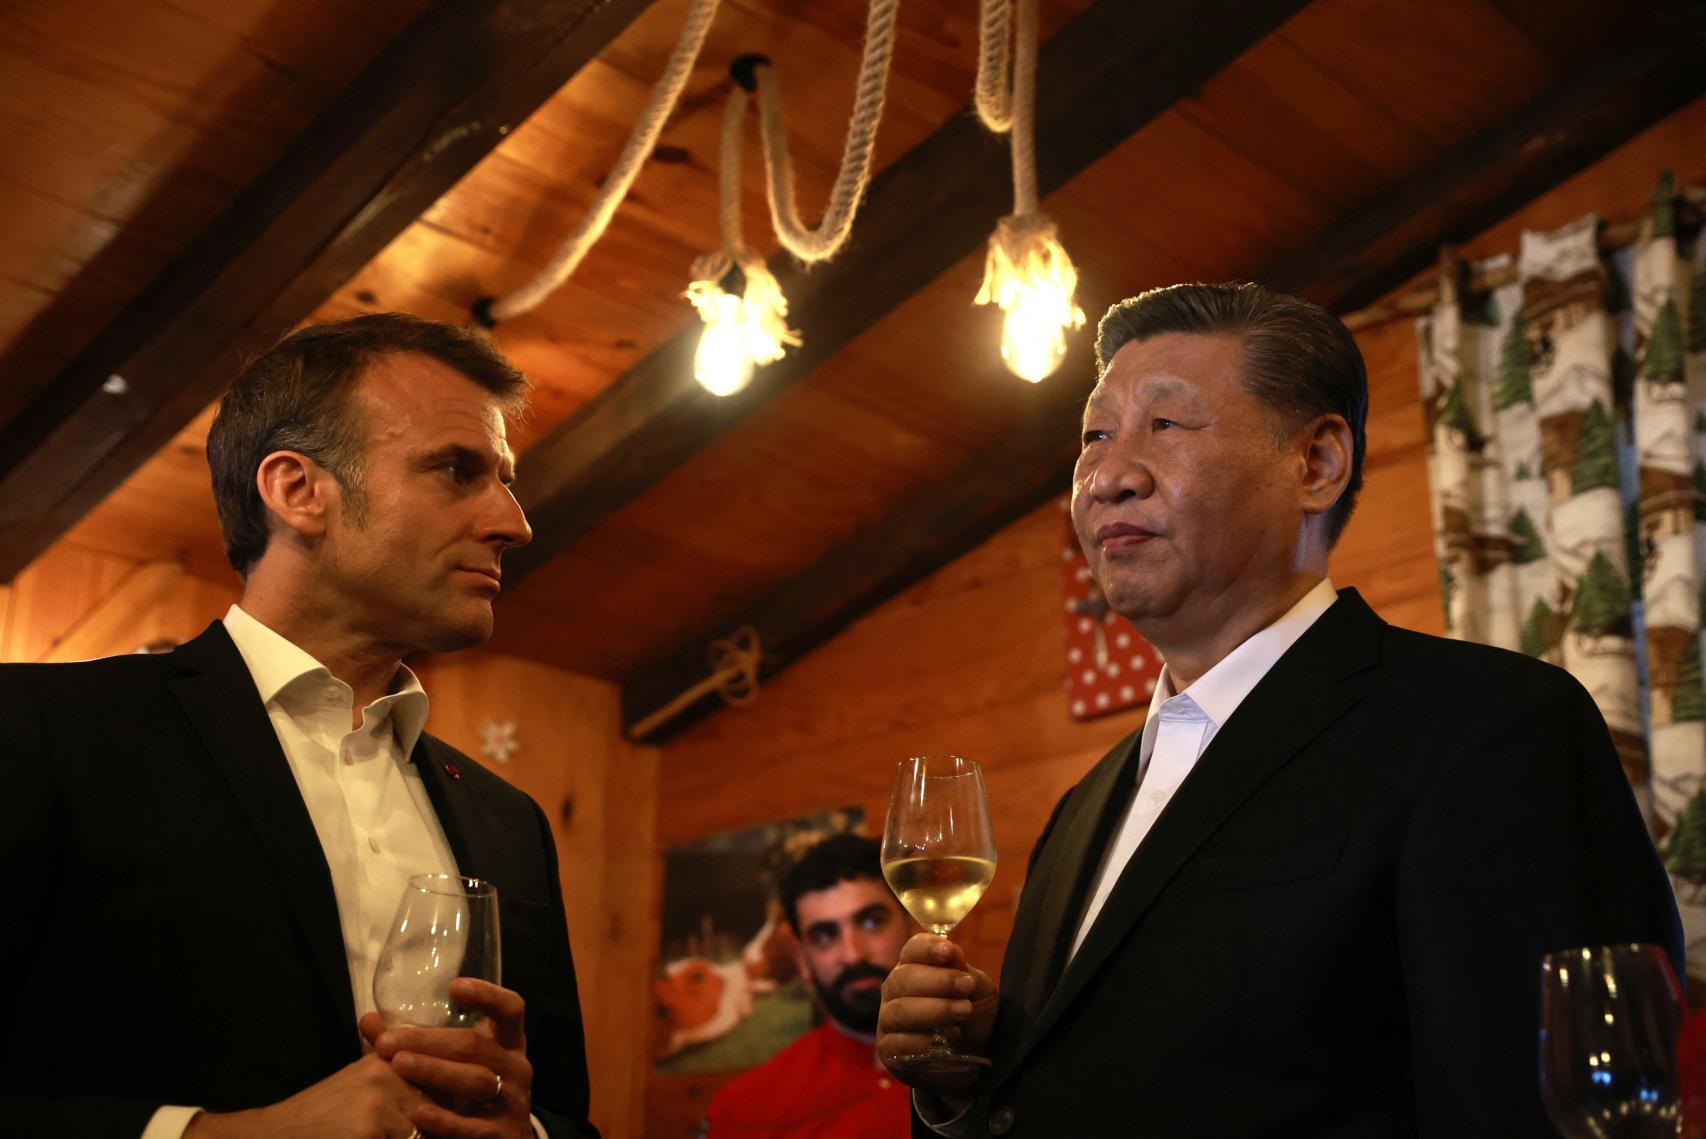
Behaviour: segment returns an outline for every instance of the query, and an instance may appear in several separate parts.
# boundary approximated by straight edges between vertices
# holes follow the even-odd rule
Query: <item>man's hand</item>
[[[525,1054],[524,999],[514,991],[469,977],[451,981],[451,996],[460,1005],[482,1011],[488,1019],[477,1029],[396,1027],[386,1028],[376,1012],[363,1017],[360,1027],[381,1060],[388,1061],[398,1075],[431,1098],[409,1112],[414,1125],[434,1139],[532,1139],[534,1134],[530,1120],[532,1067]]]
[[[957,1050],[983,1056],[988,1044],[998,1005],[998,992],[990,976],[967,965],[962,949],[942,937],[917,933],[903,947],[898,963],[882,986],[883,1001],[878,1019],[877,1052],[886,1064],[893,1056],[920,1053],[928,1048],[931,1034],[940,1027]],[[946,1093],[963,1092],[976,1082],[976,1072],[947,1076],[909,1076],[895,1073],[899,1079],[918,1087]]]
[[[416,1128],[411,1112],[427,1103],[426,1098],[394,1072],[390,1064],[370,1054],[290,1098],[268,1107],[228,1114],[200,1113],[193,1118],[184,1132],[185,1139],[406,1139]]]

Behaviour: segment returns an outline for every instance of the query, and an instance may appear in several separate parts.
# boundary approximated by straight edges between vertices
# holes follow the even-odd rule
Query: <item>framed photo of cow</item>
[[[776,896],[777,881],[799,853],[832,834],[863,831],[864,808],[846,807],[716,835],[666,850],[659,972],[652,983],[655,1009],[653,1052],[658,1073],[734,1072],[758,1065],[813,1027],[814,1005],[795,967],[794,940]]]

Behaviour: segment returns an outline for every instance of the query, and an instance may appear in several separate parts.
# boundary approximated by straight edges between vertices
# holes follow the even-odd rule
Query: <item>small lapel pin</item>
[[[446,771],[452,780],[459,781],[463,778],[458,767],[453,764],[446,763],[444,766]]]

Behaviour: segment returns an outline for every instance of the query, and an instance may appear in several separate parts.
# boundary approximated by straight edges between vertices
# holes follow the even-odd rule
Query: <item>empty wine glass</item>
[[[1671,1139],[1678,1134],[1677,1038],[1682,1016],[1681,989],[1662,948],[1651,944],[1575,948],[1546,956],[1542,961],[1540,1067],[1542,1095],[1551,1121],[1570,1139]]]
[[[471,977],[501,984],[501,949],[496,886],[482,880],[449,875],[412,875],[407,881],[375,972],[373,990],[376,1006],[387,1026],[474,1027],[484,1019],[484,1014],[451,1000],[449,982],[458,977]]]
[[[900,901],[920,924],[944,938],[980,900],[995,874],[996,850],[981,770],[975,762],[955,756],[920,756],[901,761],[896,772],[881,854],[883,874]],[[988,1059],[956,1052],[938,1029],[924,1053],[893,1057],[887,1063],[894,1071],[910,1073],[953,1073],[989,1066]]]

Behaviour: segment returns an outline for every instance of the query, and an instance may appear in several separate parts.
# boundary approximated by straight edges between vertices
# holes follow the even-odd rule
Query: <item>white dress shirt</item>
[[[1071,948],[1075,956],[1127,864],[1221,726],[1292,645],[1331,607],[1338,597],[1330,581],[1324,578],[1278,619],[1243,642],[1181,693],[1174,694],[1170,672],[1164,664],[1140,738],[1136,787],[1112,842],[1104,853],[1095,884]],[[965,1134],[964,1110],[947,1120],[943,1102],[933,1095],[914,1091],[914,1101],[922,1118],[935,1133],[953,1138]]]
[[[1113,840],[1108,847],[1071,949],[1076,954],[1133,854],[1219,730],[1247,696],[1293,644],[1332,606],[1337,596],[1330,580],[1324,578],[1277,620],[1247,639],[1181,693],[1174,694],[1170,670],[1164,665],[1154,693],[1141,737],[1136,793],[1132,797]]]
[[[360,727],[352,727],[354,692],[310,655],[233,604],[223,622],[253,678],[315,828],[332,876],[357,1016],[374,1009],[371,979],[408,876],[416,874],[457,874],[455,860],[419,774],[409,757],[428,717],[428,698],[415,675],[401,665],[389,693],[364,708]],[[178,1139],[199,1108],[168,1106],[158,1109],[140,1139]]]

